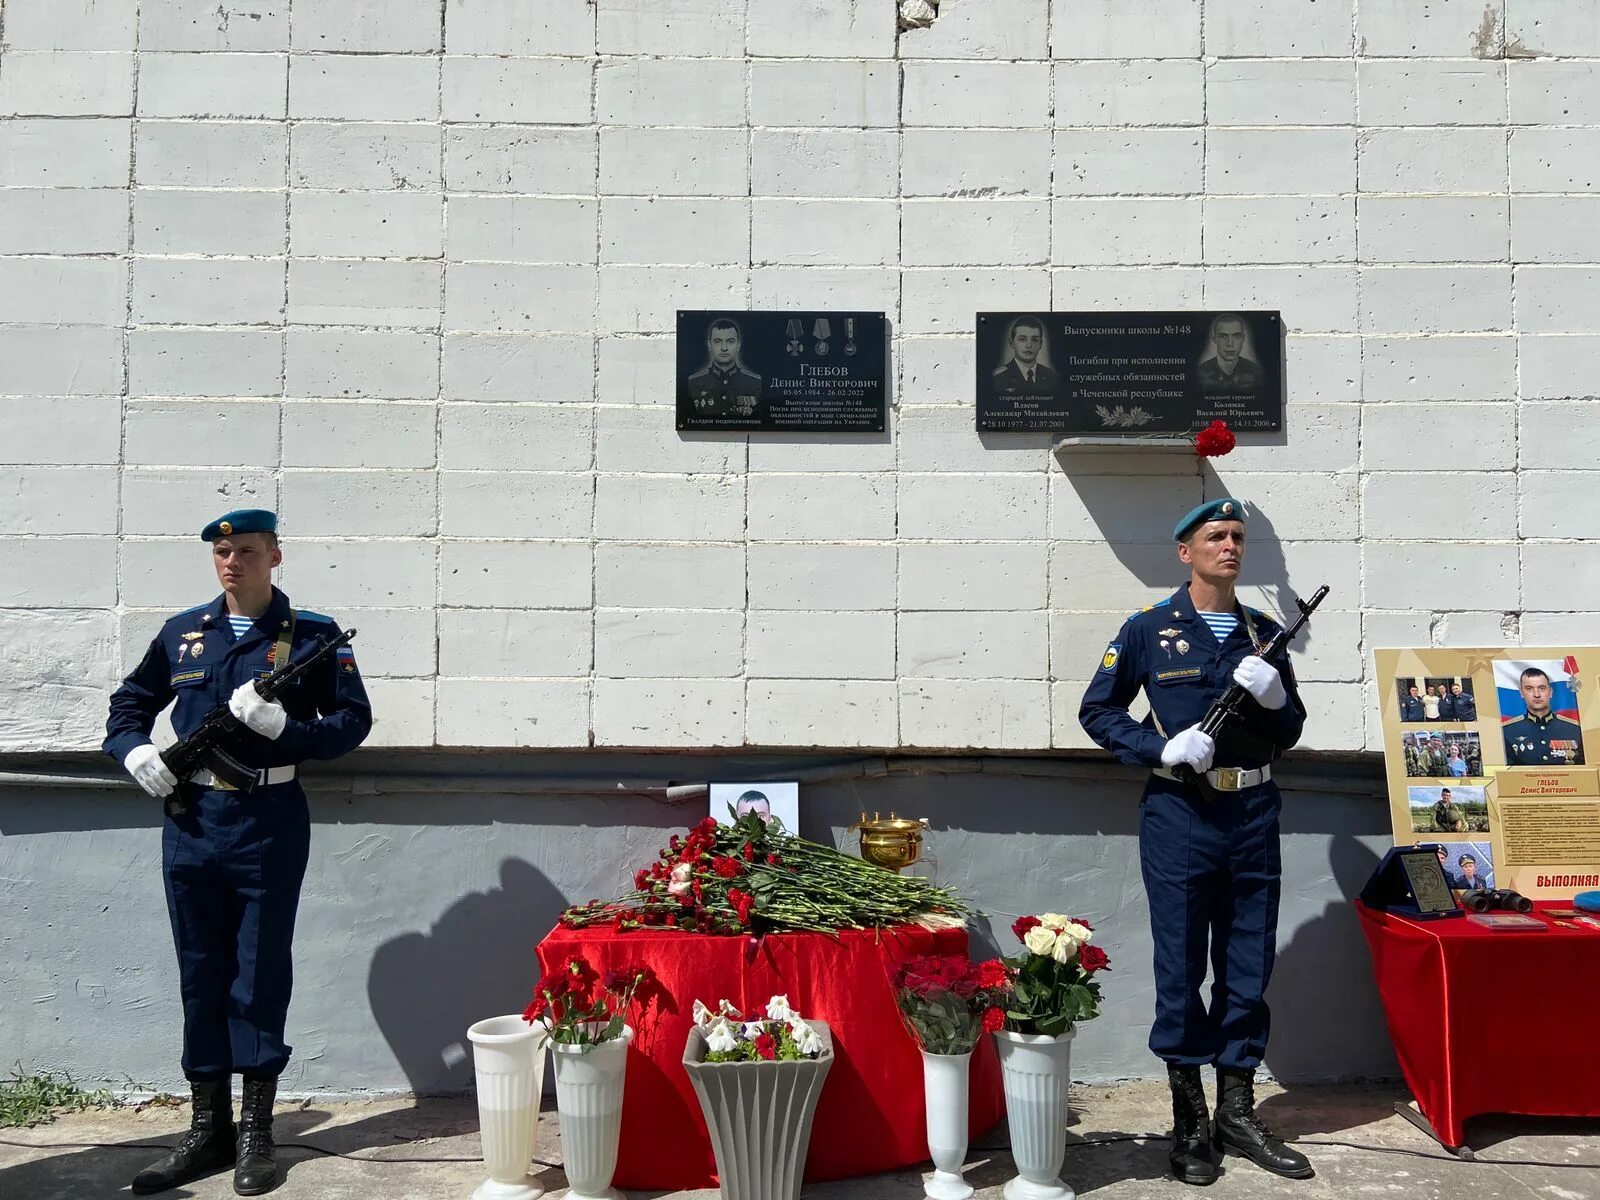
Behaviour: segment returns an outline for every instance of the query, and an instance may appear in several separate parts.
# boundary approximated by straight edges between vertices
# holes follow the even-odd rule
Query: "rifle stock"
[[[1210,707],[1198,726],[1199,730],[1215,739],[1224,729],[1237,719],[1244,701],[1249,695],[1248,690],[1238,683],[1232,683]],[[1292,642],[1328,593],[1329,585],[1321,585],[1309,601],[1296,599],[1299,615],[1289,627],[1283,628],[1260,649],[1259,656],[1270,663],[1284,655]],[[1182,783],[1204,783],[1204,776],[1187,763],[1179,763],[1170,769],[1173,776]]]
[[[258,770],[241,762],[225,748],[224,743],[245,726],[230,711],[225,701],[212,709],[193,732],[161,752],[162,760],[180,782],[166,802],[168,815],[177,816],[188,810],[181,788],[199,769],[205,768],[230,787],[243,791],[253,786],[259,775]],[[353,640],[357,631],[352,628],[333,638],[321,641],[315,650],[301,659],[287,663],[256,683],[257,690],[264,700],[274,700],[296,680]]]

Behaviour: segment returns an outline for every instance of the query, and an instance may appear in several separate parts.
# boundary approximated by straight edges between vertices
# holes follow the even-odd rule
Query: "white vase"
[[[623,1200],[621,1193],[610,1185],[617,1165],[627,1052],[635,1031],[626,1025],[619,1037],[590,1047],[552,1042],[564,1168],[569,1186],[568,1200]]]
[[[1073,1200],[1075,1193],[1058,1178],[1065,1154],[1067,1120],[1069,1115],[1070,1049],[1075,1030],[1056,1037],[999,1031],[994,1035],[1003,1078],[1012,1153],[1019,1174],[1002,1190],[1006,1200]]]
[[[928,1149],[936,1171],[925,1183],[925,1196],[933,1200],[968,1200],[975,1191],[963,1178],[968,1137],[970,1051],[962,1054],[933,1054],[922,1050]]]
[[[473,1050],[483,1158],[490,1177],[473,1192],[474,1200],[537,1200],[545,1190],[528,1175],[533,1150],[544,1075],[546,1031],[542,1025],[528,1023],[519,1015],[506,1015],[477,1022],[467,1030]]]

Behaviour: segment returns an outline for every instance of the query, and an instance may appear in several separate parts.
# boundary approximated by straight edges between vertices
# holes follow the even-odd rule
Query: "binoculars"
[[[1532,910],[1532,901],[1511,889],[1491,889],[1478,891],[1467,890],[1460,893],[1461,906],[1471,912],[1484,912],[1494,910],[1502,910],[1526,913]]]

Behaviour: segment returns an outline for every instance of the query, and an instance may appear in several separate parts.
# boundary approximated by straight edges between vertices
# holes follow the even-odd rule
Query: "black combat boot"
[[[1199,1067],[1168,1063],[1169,1084],[1172,1092],[1174,1124],[1169,1162],[1174,1177],[1185,1184],[1208,1185],[1216,1180],[1218,1172],[1212,1153],[1209,1116]]]
[[[232,1165],[235,1159],[235,1129],[232,1115],[230,1079],[215,1081],[191,1081],[192,1105],[191,1126],[168,1155],[138,1173],[130,1185],[134,1194],[147,1195],[173,1188]]]
[[[1313,1177],[1314,1171],[1306,1157],[1283,1143],[1268,1129],[1255,1112],[1253,1089],[1254,1069],[1217,1067],[1219,1094],[1215,1117],[1217,1145],[1223,1153],[1241,1156],[1282,1177],[1297,1179]]]
[[[277,1078],[246,1075],[244,1079],[233,1190],[239,1195],[252,1196],[265,1194],[275,1189],[281,1182],[275,1158],[275,1148],[272,1134],[273,1108],[277,1086]]]

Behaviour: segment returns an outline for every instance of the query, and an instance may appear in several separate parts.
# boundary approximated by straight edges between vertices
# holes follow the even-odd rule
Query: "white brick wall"
[[[894,0],[302,0],[219,6],[212,0],[6,0],[0,34],[0,694],[0,750],[95,745],[106,690],[165,612],[203,600],[214,587],[195,529],[222,506],[277,504],[289,539],[282,582],[298,601],[359,625],[380,718],[383,746],[770,746],[1082,749],[1076,706],[1107,634],[1181,578],[1164,533],[1177,510],[1228,491],[1258,502],[1248,596],[1273,608],[1326,580],[1336,590],[1298,662],[1314,714],[1306,744],[1331,751],[1375,746],[1369,649],[1386,644],[1589,638],[1600,571],[1593,506],[1600,413],[1600,21],[1568,0],[945,0],[934,27],[895,36]],[[1200,469],[1181,457],[1055,461],[1046,437],[973,431],[971,333],[977,309],[1281,307],[1288,332],[1289,430]],[[680,436],[672,429],[672,332],[676,308],[882,307],[893,322],[894,412],[884,435]]]

